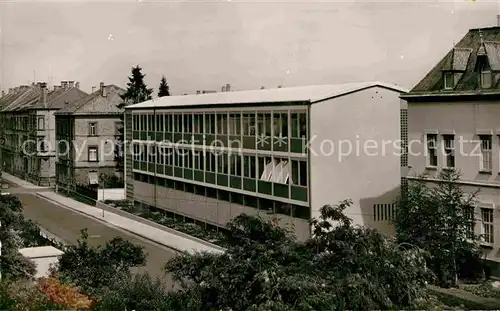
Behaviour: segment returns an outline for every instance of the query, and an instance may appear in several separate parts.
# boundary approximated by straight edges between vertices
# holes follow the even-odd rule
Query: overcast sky
[[[131,67],[138,64],[143,68],[148,85],[156,89],[162,74],[166,75],[173,94],[192,93],[199,89],[218,89],[227,82],[236,90],[266,87],[329,84],[356,81],[381,80],[412,88],[470,28],[496,26],[497,1],[372,1],[237,1],[124,1],[60,2],[34,1],[18,2],[0,0],[0,15],[3,20],[3,66],[0,81],[3,89],[32,82],[36,72],[36,80],[56,84],[63,80],[80,81],[82,89],[89,91],[100,82],[125,86]]]

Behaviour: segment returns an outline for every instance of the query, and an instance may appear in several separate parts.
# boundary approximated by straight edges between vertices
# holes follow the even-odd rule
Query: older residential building
[[[124,90],[114,85],[105,86],[102,82],[98,90],[56,112],[56,134],[58,142],[57,173],[57,185],[71,188],[76,185],[98,185],[101,174],[109,176],[114,175],[116,170],[115,153],[116,140],[122,123],[120,118],[124,111],[117,107],[122,101],[120,95],[124,94]]]
[[[319,216],[319,209],[325,204],[335,204],[344,199],[352,199],[354,203],[346,212],[356,223],[388,230],[393,214],[393,204],[400,191],[402,162],[400,143],[405,134],[401,134],[401,116],[405,117],[406,106],[401,106],[400,93],[407,91],[393,85],[374,82],[271,89],[164,97],[126,107],[125,137],[126,143],[126,196],[137,205],[156,208],[213,226],[223,227],[234,217],[242,213],[278,218],[282,226],[293,228],[300,240],[310,236],[309,219]]]
[[[49,91],[45,83],[39,83],[35,85],[19,87],[17,91],[12,91],[13,96],[9,97],[10,92],[5,96],[6,100],[1,107],[0,113],[3,127],[2,132],[5,137],[5,143],[2,147],[3,169],[17,176],[39,185],[55,185],[55,167],[56,145],[54,112],[62,108],[69,103],[76,101],[87,94],[79,89],[79,84],[72,81],[63,81],[60,86],[55,86],[53,91]],[[15,100],[11,100],[17,93],[21,94]]]
[[[477,205],[470,207],[470,218],[476,221],[475,226],[470,226],[470,234],[474,233],[482,236],[482,243],[487,254],[491,258],[499,257],[500,235],[500,124],[496,118],[500,118],[500,68],[500,27],[471,29],[407,95],[402,96],[408,103],[408,121],[410,178],[416,174],[426,173],[431,180],[436,178],[440,170],[449,168],[458,169],[461,173],[460,183],[467,192],[479,190]]]

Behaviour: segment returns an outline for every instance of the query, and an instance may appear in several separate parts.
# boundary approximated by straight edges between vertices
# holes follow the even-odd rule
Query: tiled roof
[[[9,92],[2,97],[0,99],[0,111],[14,102],[24,94],[24,93],[28,91],[27,89],[23,88],[17,88],[12,91]]]
[[[500,41],[496,41],[498,42],[484,42],[485,49],[486,51],[491,69],[495,71],[500,71]]]
[[[75,87],[71,87],[73,88],[63,89],[62,88],[52,91],[47,96],[46,106],[38,100],[34,105],[29,108],[32,109],[59,109],[63,108],[67,105],[77,101],[83,98],[89,94]]]
[[[20,95],[17,99],[13,101],[2,109],[3,112],[12,111],[18,111],[23,109],[36,100],[40,97],[41,91],[38,87],[30,86],[25,89],[25,92]]]
[[[21,88],[17,91],[12,92],[12,96],[8,97],[10,93],[5,96],[6,99],[1,107],[1,112],[17,111],[35,109],[59,109],[63,107],[68,103],[71,103],[87,95],[88,94],[74,87],[72,88],[54,90],[50,92],[48,92],[45,104],[40,101],[42,89],[37,86],[27,86]]]
[[[308,102],[312,103],[373,87],[378,86],[404,93],[408,90],[398,86],[381,82],[364,82],[360,83],[352,83],[329,85],[319,85],[281,88],[241,91],[215,93],[192,95],[166,96],[125,107],[128,109],[133,109],[163,107],[178,107],[195,106],[218,105],[250,104],[271,103],[296,102]]]
[[[122,103],[121,95],[126,91],[116,85],[109,85],[105,86],[106,92],[106,97],[102,97],[101,90],[99,90],[84,97],[77,101],[67,105],[55,113],[57,115],[90,115],[113,114],[120,114],[124,112],[117,106]]]
[[[479,83],[479,72],[477,69],[477,59],[483,49],[492,71],[500,71],[500,27],[488,27],[490,28],[472,29],[444,56],[410,92],[407,96],[431,95],[436,94],[441,95],[467,93],[498,93],[500,90],[500,83],[496,82],[491,89],[481,89]],[[450,90],[445,90],[443,72],[446,71],[455,71],[457,81],[454,88]]]
[[[472,49],[468,48],[454,48],[453,51],[453,70],[458,71],[465,71],[467,67],[468,62]]]

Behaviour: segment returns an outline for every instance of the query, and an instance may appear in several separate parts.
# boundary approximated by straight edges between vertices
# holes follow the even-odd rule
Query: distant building
[[[212,90],[197,90],[196,93],[197,95],[204,94],[216,93],[218,91]]]
[[[99,182],[99,176],[103,174],[109,176],[115,175],[116,171],[115,150],[117,137],[122,126],[121,116],[124,112],[117,107],[122,101],[120,96],[126,91],[114,85],[105,86],[102,82],[99,89],[93,93],[67,106],[56,113],[56,135],[59,142],[57,164],[57,185],[71,188],[76,185],[92,185],[97,186]]]
[[[277,217],[283,227],[293,228],[299,239],[307,239],[310,235],[309,219],[319,216],[319,209],[325,204],[337,204],[340,200],[351,199],[355,202],[346,212],[356,223],[378,228],[387,232],[392,232],[391,220],[394,215],[394,202],[399,194],[403,161],[395,143],[405,136],[400,126],[400,119],[406,109],[401,103],[399,96],[406,91],[392,85],[375,82],[227,92],[199,95],[163,97],[126,107],[126,196],[136,205],[164,210],[209,225],[223,228],[231,219],[240,214],[260,215],[266,218]],[[366,140],[379,142],[392,141],[390,145],[378,146],[381,150],[363,151],[363,144]],[[352,142],[352,152],[339,151],[339,141]],[[346,153],[342,159],[340,152]]]
[[[408,139],[412,143],[409,155],[409,164],[411,168],[408,179],[414,179],[416,174],[426,173],[431,181],[436,179],[440,170],[449,168],[458,170],[461,174],[460,184],[466,192],[479,191],[477,204],[471,206],[467,216],[476,221],[474,226],[470,226],[469,233],[482,236],[482,244],[488,257],[500,259],[500,122],[500,114],[500,26],[477,29],[470,29],[465,35],[422,79],[408,94],[402,96],[408,103]]]
[[[1,155],[1,165],[5,171],[39,185],[54,185],[56,173],[55,167],[56,149],[55,119],[54,113],[68,104],[80,99],[88,94],[79,89],[79,84],[72,81],[62,81],[60,86],[55,86],[53,91],[48,90],[46,84],[42,82],[28,86],[22,86],[12,89],[0,99],[0,130],[3,143],[0,147]]]

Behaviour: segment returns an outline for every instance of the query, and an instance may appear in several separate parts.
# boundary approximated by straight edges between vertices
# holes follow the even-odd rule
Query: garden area
[[[110,206],[156,223],[177,231],[190,235],[221,247],[227,247],[227,242],[224,233],[226,229],[199,222],[189,218],[159,209],[149,208],[143,208],[137,207],[131,202],[127,200],[113,201],[107,200],[103,202],[109,206]]]

